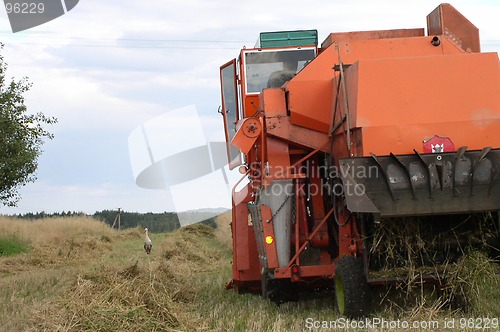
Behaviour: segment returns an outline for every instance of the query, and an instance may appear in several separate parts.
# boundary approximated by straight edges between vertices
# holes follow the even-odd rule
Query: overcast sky
[[[216,111],[220,103],[219,66],[237,56],[242,46],[253,47],[260,31],[307,29],[318,29],[320,42],[331,32],[426,27],[426,16],[440,3],[436,1],[368,1],[266,1],[136,0],[106,1],[80,0],[79,4],[67,14],[40,26],[13,35],[4,9],[0,11],[0,40],[5,44],[3,55],[9,67],[7,76],[19,78],[27,76],[34,86],[26,96],[29,110],[58,118],[59,123],[49,128],[56,137],[44,145],[37,174],[38,180],[21,189],[22,199],[16,208],[0,208],[0,213],[80,211],[88,213],[120,207],[127,211],[152,212],[173,211],[172,196],[168,191],[142,189],[136,185],[129,157],[128,136],[142,124],[169,111],[195,104],[207,141],[222,140],[222,121]],[[500,52],[500,2],[496,0],[458,0],[450,3],[479,28],[483,51]],[[200,206],[214,207],[222,206],[218,192],[210,194],[209,185],[197,184],[203,195],[190,197]],[[224,197],[222,205],[230,207],[230,200]],[[166,146],[179,144],[174,140],[164,142]]]

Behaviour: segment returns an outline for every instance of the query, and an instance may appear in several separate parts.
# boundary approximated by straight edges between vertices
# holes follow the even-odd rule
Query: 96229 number
[[[17,3],[5,3],[5,7],[8,15],[9,14],[13,13],[17,14],[21,13],[22,14],[38,14],[43,13],[45,9],[44,4],[45,3],[19,3],[15,2]]]
[[[459,321],[459,325],[460,329],[498,329],[499,327],[499,319],[497,318],[461,318]]]

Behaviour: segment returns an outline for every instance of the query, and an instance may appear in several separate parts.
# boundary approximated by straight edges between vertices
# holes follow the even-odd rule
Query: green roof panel
[[[317,46],[318,40],[318,35],[317,30],[298,30],[294,31],[265,32],[260,33],[260,48],[271,48],[291,46]]]

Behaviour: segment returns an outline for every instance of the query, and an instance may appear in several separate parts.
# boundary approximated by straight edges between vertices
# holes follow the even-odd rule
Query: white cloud
[[[21,214],[31,212],[43,212],[50,213],[66,211],[71,211],[82,212],[92,214],[97,211],[106,210],[113,210],[119,207],[126,211],[146,212],[153,211],[157,212],[170,211],[174,211],[174,207],[172,203],[172,199],[168,191],[158,190],[148,190],[139,188],[132,185],[120,185],[108,183],[102,183],[98,185],[88,186],[79,184],[69,185],[58,185],[42,181],[38,181],[28,185],[20,191],[22,198],[17,208],[0,207],[0,214]]]
[[[320,1],[313,4],[299,4],[284,0],[241,2],[188,0],[146,1],[125,0],[118,2],[84,0],[67,14],[48,23],[21,33],[11,34],[6,14],[0,10],[0,28],[5,46],[3,54],[9,66],[8,76],[28,76],[34,85],[27,97],[28,109],[59,117],[59,124],[50,129],[56,133],[56,139],[43,146],[46,152],[40,160],[39,181],[24,188],[21,207],[49,210],[95,210],[128,206],[139,211],[163,211],[171,208],[169,192],[144,190],[136,187],[128,158],[127,141],[130,132],[144,122],[175,108],[193,104],[198,108],[206,141],[222,140],[222,118],[215,112],[220,103],[219,66],[237,56],[241,46],[253,47],[260,31],[304,29],[319,29],[319,43],[331,32],[400,28],[426,27],[426,16],[439,4],[431,0],[413,1]],[[478,26],[487,51],[500,51],[500,31],[497,20],[500,15],[500,4],[496,1],[457,0],[451,4]]]

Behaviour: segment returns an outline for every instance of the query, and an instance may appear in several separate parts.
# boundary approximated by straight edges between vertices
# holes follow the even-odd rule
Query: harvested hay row
[[[144,231],[144,230],[142,227],[138,226],[134,228],[130,228],[122,230],[121,230],[119,234],[120,238],[125,239],[131,239],[136,238],[143,237]]]
[[[178,275],[182,278],[194,278],[198,272],[212,271],[220,267],[219,262],[220,262],[223,251],[216,239],[214,229],[208,226],[201,224],[196,224],[181,228],[174,234],[177,236],[170,236],[166,237],[162,244],[163,250],[163,257],[165,258],[167,266],[170,266],[172,270],[179,272]]]
[[[445,291],[439,295],[432,293],[432,301],[422,295],[415,302],[416,307],[424,305],[431,310],[444,307],[459,308],[468,312],[486,312],[490,309],[480,307],[483,302],[479,297],[484,296],[499,286],[499,276],[495,274],[500,262],[499,230],[496,216],[488,213],[463,216],[436,216],[424,218],[397,218],[381,220],[380,224],[373,224],[368,231],[369,236],[364,239],[369,249],[370,278],[387,278],[402,277],[401,282],[397,287],[406,290],[406,299],[410,298],[422,285],[424,276],[433,276],[435,280]]]
[[[105,223],[90,217],[84,216],[76,217],[59,217],[39,219],[31,221],[9,217],[0,217],[0,233],[7,234],[15,234],[19,239],[28,244],[33,246],[51,244],[63,244],[67,241],[73,239],[87,236],[96,237],[106,237],[109,239],[113,238],[116,233]]]
[[[419,272],[441,271],[447,265],[451,263],[457,263],[469,248],[484,250],[496,259],[500,258],[499,233],[497,222],[491,214],[479,214],[481,215],[457,216],[435,216],[428,218],[395,218],[383,220],[377,224],[373,224],[370,234],[366,239],[369,246],[370,258],[370,268],[382,274],[390,274],[396,269],[401,268],[413,270],[423,269]]]
[[[207,236],[212,237],[214,236],[214,229],[211,227],[207,225],[201,224],[193,224],[181,228],[180,227],[179,232],[183,233],[187,233],[195,235]]]
[[[172,258],[185,261],[198,262],[203,262],[209,260],[212,255],[211,249],[206,247],[204,241],[200,241],[200,239],[205,240],[210,239],[211,241],[215,240],[214,229],[209,226],[201,224],[194,224],[179,229],[175,237],[167,237],[164,242],[165,248],[164,253],[164,257],[168,259]]]
[[[84,330],[101,331],[187,331],[194,330],[205,324],[196,312],[198,295],[192,284],[200,278],[200,272],[215,271],[225,262],[220,245],[215,238],[214,229],[204,225],[191,225],[168,234],[160,241],[155,242],[155,249],[151,255],[145,256],[142,251],[124,266],[120,261],[115,261],[111,264],[102,263],[91,269],[86,268],[85,272],[74,276],[70,287],[55,299],[38,308],[30,323],[33,330],[49,330],[78,331]]]
[[[232,239],[231,226],[232,214],[231,210],[217,216],[215,222],[217,226],[215,233],[217,240],[228,248],[232,249]]]
[[[84,261],[92,260],[111,250],[116,233],[105,224],[90,217],[72,217],[70,218],[48,218],[32,221],[23,220],[14,218],[0,218],[0,232],[17,238],[24,244],[30,248],[29,252],[8,257],[1,257],[0,272],[8,274],[32,269],[33,267],[42,268],[54,268],[80,264]]]
[[[69,241],[57,247],[51,245],[37,246],[27,253],[9,257],[3,258],[0,267],[0,273],[6,273],[8,274],[23,271],[28,271],[34,268],[53,268],[64,267],[70,265],[78,265],[85,261],[93,260],[101,256],[105,253],[110,251],[112,247],[108,241],[103,242],[94,238],[86,238],[78,241]]]
[[[498,302],[500,299],[500,275],[495,274],[500,267],[496,263],[483,253],[479,251],[470,251],[465,254],[460,261],[449,270],[446,291],[446,301],[455,307],[459,307],[476,316],[483,316],[485,317],[498,315]]]
[[[91,275],[79,275],[70,289],[64,296],[49,305],[43,306],[37,313],[31,322],[34,329],[39,330],[68,330],[79,331],[83,330],[102,331],[114,330],[119,331],[162,331],[176,329],[185,330],[189,328],[181,323],[178,314],[183,312],[174,302],[173,297],[179,285],[173,283],[167,274],[162,273],[162,269],[155,269],[152,277],[146,267],[138,267],[137,263],[117,273],[114,269],[107,270]]]

